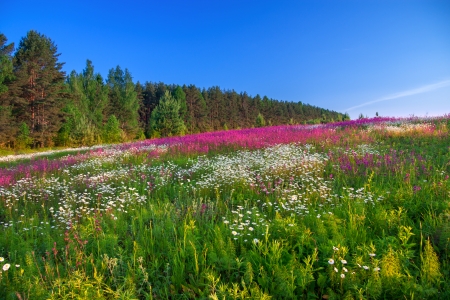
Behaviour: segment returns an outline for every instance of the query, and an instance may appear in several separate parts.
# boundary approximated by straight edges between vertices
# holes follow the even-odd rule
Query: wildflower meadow
[[[0,299],[322,299],[450,299],[450,115],[431,118],[373,118],[329,124],[279,126],[215,132],[77,149],[23,156],[5,156],[0,158]]]

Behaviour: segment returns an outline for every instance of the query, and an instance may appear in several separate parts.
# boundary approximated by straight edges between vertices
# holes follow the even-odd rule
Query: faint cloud
[[[414,95],[432,91],[435,90],[448,86],[450,86],[450,80],[446,80],[437,83],[431,84],[414,89],[409,90],[389,95],[376,100],[366,102],[346,109],[345,111],[349,111],[366,106],[379,102],[391,100]]]

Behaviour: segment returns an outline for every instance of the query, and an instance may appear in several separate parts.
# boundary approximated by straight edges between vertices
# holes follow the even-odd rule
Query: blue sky
[[[1,6],[3,13],[0,22],[0,32],[17,45],[31,28],[53,39],[61,54],[60,61],[65,62],[64,70],[81,72],[87,59],[92,60],[96,70],[106,77],[108,70],[118,65],[129,70],[135,80],[183,84],[194,84],[199,87],[219,86],[223,89],[232,89],[252,95],[260,94],[279,100],[298,101],[342,112],[348,112],[353,119],[361,113],[371,117],[377,112],[382,116],[439,115],[450,112],[450,1],[379,0],[331,1],[314,0],[306,1],[128,1],[37,1],[3,0]]]

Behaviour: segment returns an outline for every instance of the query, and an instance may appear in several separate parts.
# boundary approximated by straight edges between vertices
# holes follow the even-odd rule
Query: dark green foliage
[[[109,115],[114,114],[119,122],[121,129],[125,131],[126,134],[133,138],[135,137],[138,130],[138,119],[139,103],[130,72],[126,68],[124,72],[118,65],[115,69],[111,69],[108,75],[107,84],[110,90],[109,95],[109,107],[108,111]]]
[[[20,125],[19,129],[16,143],[16,147],[19,149],[23,149],[28,148],[30,147],[33,141],[33,140],[30,136],[30,131],[26,123],[24,122],[23,121]]]
[[[153,137],[163,137],[179,135],[183,135],[185,131],[185,126],[183,121],[180,116],[179,109],[180,111],[180,105],[178,101],[172,97],[168,90],[160,100],[158,105],[152,112],[150,121],[151,131]]]
[[[178,102],[180,107],[179,112],[180,117],[184,120],[185,116],[187,112],[186,95],[182,88],[179,86],[177,86],[173,92],[173,98]]]
[[[207,110],[206,103],[201,92],[198,88],[193,85],[188,86],[184,86],[183,89],[186,95],[187,111],[187,117],[185,120],[186,126],[190,134],[191,133],[195,133],[207,131],[207,123],[206,125],[207,117]]]
[[[70,134],[71,136],[71,129],[70,122],[68,122],[66,121],[61,127],[58,132],[55,141],[57,145],[67,147],[71,145]]]
[[[0,33],[0,95],[6,92],[8,89],[5,83],[7,83],[14,78],[13,74],[13,70],[12,59],[11,54],[14,48],[14,43],[6,45],[7,38],[4,34]]]
[[[262,114],[260,113],[259,113],[256,119],[255,124],[256,127],[261,127],[265,126],[265,120]]]
[[[0,95],[0,100],[2,104],[0,107],[0,147],[8,147],[13,146],[14,137],[15,137],[16,128],[13,123],[12,106],[7,103],[7,98]]]
[[[108,87],[104,84],[103,79],[100,74],[94,72],[94,68],[91,61],[87,60],[86,67],[81,74],[77,74],[74,70],[67,79],[68,88],[71,96],[71,100],[67,105],[65,109],[66,117],[66,125],[63,132],[67,132],[70,144],[75,145],[91,145],[99,142],[100,129],[102,128],[106,112],[105,112],[108,101]]]
[[[119,126],[120,126],[119,122],[115,116],[116,115],[111,115],[108,119],[104,127],[103,134],[103,140],[104,142],[115,143],[120,142],[122,138],[122,131]]]
[[[57,48],[51,39],[35,31],[29,31],[26,36],[20,41],[19,46],[13,60],[15,80],[9,87],[12,91],[11,100],[13,107],[13,114],[17,123],[24,122],[30,127],[30,136],[33,138],[35,146],[48,146],[53,143],[52,139],[60,127],[62,118],[61,109],[63,105],[64,91],[64,79],[65,73],[61,71],[63,63],[58,62],[58,57]]]
[[[136,98],[137,96],[139,110],[138,108],[138,126],[139,128],[137,133],[136,138],[141,139],[145,139],[145,131],[146,125],[148,122],[146,119],[146,109],[144,105],[144,88],[140,82],[138,81],[135,86]]]
[[[62,70],[63,63],[58,62],[57,48],[53,41],[44,35],[32,30],[20,42],[18,49],[12,58],[14,44],[6,44],[7,38],[0,32],[0,148],[14,148],[18,134],[19,124],[26,122],[33,142],[32,147],[52,146],[55,141],[58,145],[69,146],[90,145],[102,142],[104,138],[104,127],[110,116],[115,115],[121,131],[121,139],[130,140],[154,136],[157,131],[168,135],[206,132],[227,129],[250,128],[255,126],[310,123],[314,124],[348,120],[350,116],[306,104],[275,100],[257,95],[253,97],[244,92],[238,93],[233,90],[222,90],[217,86],[201,89],[193,85],[168,85],[162,82],[155,83],[149,82],[134,84],[129,71],[118,66],[109,71],[106,83],[99,73],[95,73],[91,60],[86,60],[86,67],[80,74],[73,70],[67,78]],[[154,130],[155,120],[150,118],[167,90],[178,105],[178,115],[185,125],[183,130],[170,128]]]
[[[81,112],[85,115],[91,123],[97,127],[100,127],[105,117],[105,110],[108,103],[108,88],[104,83],[102,76],[98,73],[94,73],[94,67],[91,61],[87,60],[85,69],[79,74],[72,72],[68,80],[68,81],[72,95],[80,108]]]

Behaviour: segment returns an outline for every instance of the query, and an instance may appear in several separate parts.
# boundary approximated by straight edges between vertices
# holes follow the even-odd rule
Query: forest
[[[164,137],[222,130],[258,127],[286,124],[315,124],[349,120],[348,114],[340,113],[300,102],[282,101],[258,95],[254,96],[232,90],[224,90],[217,86],[202,88],[192,85],[182,85],[148,81],[144,83],[134,82],[130,71],[119,66],[110,69],[106,79],[96,72],[92,61],[87,60],[85,68],[81,72],[73,71],[67,75],[63,70],[64,63],[59,61],[60,54],[54,41],[41,33],[31,30],[21,39],[16,49],[14,43],[9,43],[5,34],[0,33],[0,148],[19,149],[61,146],[65,147],[130,141],[149,138]]]

